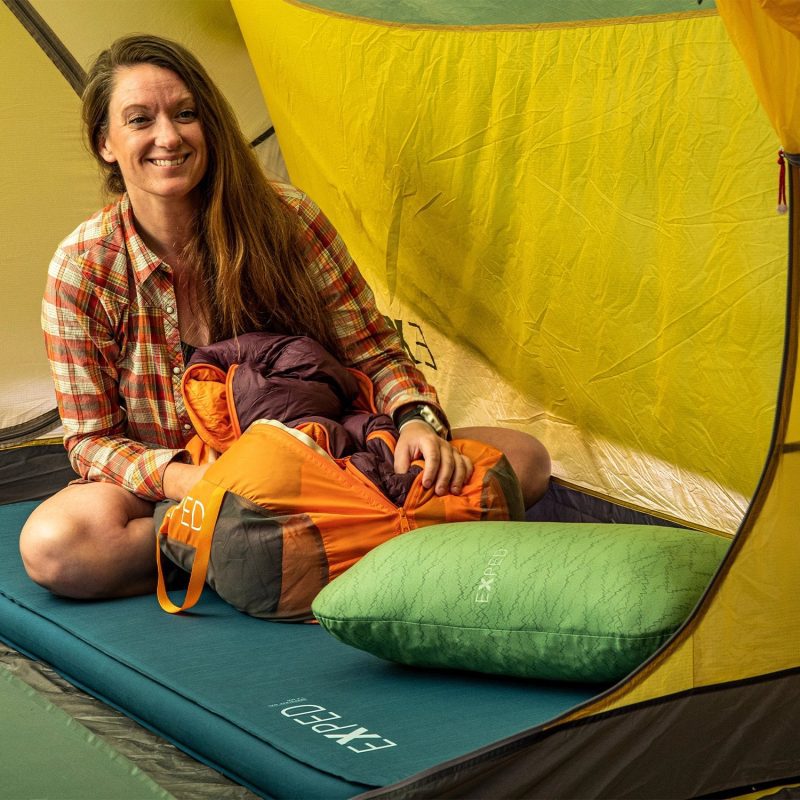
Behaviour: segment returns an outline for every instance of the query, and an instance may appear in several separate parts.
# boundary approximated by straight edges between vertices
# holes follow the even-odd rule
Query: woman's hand
[[[406,473],[412,461],[422,458],[424,462],[422,481],[425,489],[435,485],[435,493],[440,496],[450,493],[459,494],[464,484],[472,474],[473,466],[470,460],[453,448],[451,444],[437,435],[430,425],[421,420],[416,420],[404,424],[396,445],[394,466],[396,474]]]
[[[164,493],[167,499],[179,501],[183,500],[193,487],[204,475],[211,463],[206,463],[198,466],[175,461],[168,463],[163,475],[162,485]]]
[[[197,465],[174,461],[168,464],[163,474],[162,487],[166,498],[179,501],[183,500],[192,488],[203,476],[212,463],[219,457],[219,453],[205,444],[202,456],[204,463]]]

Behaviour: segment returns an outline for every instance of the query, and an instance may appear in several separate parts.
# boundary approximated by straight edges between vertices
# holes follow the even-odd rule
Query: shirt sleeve
[[[73,468],[83,479],[115,482],[142,498],[155,501],[164,498],[162,481],[165,468],[173,460],[188,460],[185,450],[157,448],[126,437],[127,421],[123,401],[120,395],[116,365],[119,355],[119,345],[114,336],[116,316],[86,273],[64,251],[58,250],[51,263],[42,306],[42,326],[59,410],[64,430],[64,442]]]
[[[376,406],[380,412],[390,414],[408,403],[423,402],[433,405],[446,421],[435,390],[405,352],[398,334],[379,311],[372,292],[333,225],[315,203],[304,194],[297,208],[300,221],[311,250],[310,266],[312,277],[322,296],[345,354],[345,365],[361,370],[370,378],[374,386]]]

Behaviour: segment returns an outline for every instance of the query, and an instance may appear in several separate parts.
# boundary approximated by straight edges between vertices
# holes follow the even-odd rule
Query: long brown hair
[[[108,126],[108,111],[117,69],[143,64],[155,65],[178,74],[193,96],[208,150],[208,167],[197,192],[201,198],[194,234],[185,254],[195,270],[197,297],[213,342],[255,330],[310,335],[341,358],[341,346],[307,269],[306,243],[302,239],[297,217],[272,187],[241,131],[232,108],[194,55],[176,42],[151,35],[134,35],[120,38],[98,56],[88,74],[82,98],[84,127],[89,147],[104,172],[107,191],[116,195],[126,189],[118,164],[105,162],[99,150]]]

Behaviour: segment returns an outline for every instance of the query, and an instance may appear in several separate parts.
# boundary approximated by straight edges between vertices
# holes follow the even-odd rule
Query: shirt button
[[[176,366],[172,370],[175,375],[180,374],[181,370],[180,367]]]
[[[191,425],[187,423],[183,425],[184,430],[188,431],[191,430]]]
[[[174,312],[174,307],[170,305],[166,307],[166,313],[171,314]]]

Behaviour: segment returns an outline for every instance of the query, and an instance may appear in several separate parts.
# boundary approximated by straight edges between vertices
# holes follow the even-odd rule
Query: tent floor
[[[30,659],[0,643],[0,669],[4,669],[33,690],[45,701],[58,708],[146,775],[175,800],[256,800],[257,796],[206,765],[196,760],[118,711],[73,686],[47,665]],[[43,744],[50,745],[53,741],[43,738]],[[57,792],[51,797],[61,797]]]
[[[0,667],[0,706],[3,710],[4,725],[0,731],[0,749],[4,756],[0,764],[0,783],[4,797],[20,800],[51,798],[62,800],[82,800],[87,797],[106,797],[118,800],[171,800],[171,796],[128,760],[63,711],[49,702],[4,667]]]

